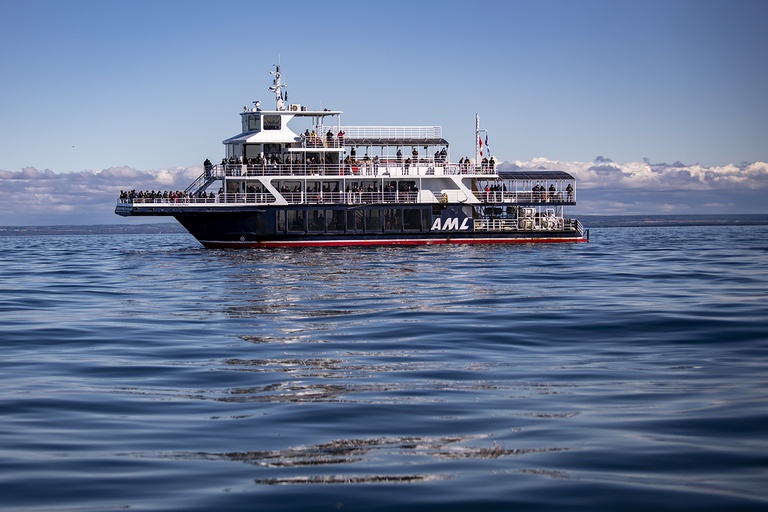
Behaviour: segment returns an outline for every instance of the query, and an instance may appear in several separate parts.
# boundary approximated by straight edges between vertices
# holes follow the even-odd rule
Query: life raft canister
[[[443,204],[447,204],[448,202],[448,198],[447,193],[443,193],[441,197],[441,201]]]

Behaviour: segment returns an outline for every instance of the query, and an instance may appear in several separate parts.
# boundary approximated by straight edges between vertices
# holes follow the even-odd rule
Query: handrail
[[[562,192],[548,193],[505,191],[473,191],[473,195],[482,202],[487,203],[516,203],[533,204],[538,203],[547,204],[570,204],[575,202],[575,194],[566,195]]]
[[[496,176],[496,171],[485,165],[459,164],[437,161],[430,157],[424,157],[415,162],[396,158],[382,158],[377,161],[370,159],[359,159],[351,163],[332,164],[328,163],[273,163],[251,164],[220,164],[213,167],[222,169],[215,179],[223,177],[294,176],[330,175],[342,176],[351,175],[380,177],[397,176],[453,175],[468,174]]]
[[[344,192],[310,192],[285,192],[281,194],[288,204],[366,204],[389,203],[419,203],[419,193],[410,191]],[[154,204],[180,205],[197,204],[237,204],[241,203],[274,204],[276,200],[273,194],[266,192],[259,192],[255,193],[224,193],[203,197],[151,198],[120,198],[118,203],[137,204]]]
[[[344,138],[355,139],[361,138],[370,139],[374,138],[379,139],[390,139],[394,140],[401,139],[438,139],[442,138],[442,127],[438,126],[343,126],[330,128],[331,131],[336,137],[340,131],[344,131]]]
[[[185,190],[186,193],[194,192],[195,193],[204,188],[216,179],[221,179],[224,175],[224,168],[220,165],[205,165],[203,173],[196,178]]]
[[[244,203],[271,204],[275,202],[275,196],[268,192],[262,192],[260,193],[225,193],[217,194],[212,197],[208,196],[204,197],[149,198],[119,198],[118,203],[139,204],[162,204],[182,206],[192,204],[233,204]]]

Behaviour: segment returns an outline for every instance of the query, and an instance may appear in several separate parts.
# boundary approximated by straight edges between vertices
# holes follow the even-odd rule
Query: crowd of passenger
[[[403,154],[401,149],[397,150],[394,160],[384,157],[380,160],[379,156],[370,157],[366,155],[358,160],[355,147],[350,147],[349,152],[341,162],[335,162],[330,159],[319,156],[308,156],[305,162],[297,155],[292,158],[287,154],[259,154],[254,158],[235,157],[223,158],[221,162],[222,168],[229,170],[242,166],[247,166],[247,171],[254,171],[271,169],[276,171],[293,170],[306,170],[337,169],[344,174],[357,174],[362,165],[376,173],[380,164],[387,165],[394,163],[398,166],[404,166],[406,175],[411,165],[422,164],[447,164],[447,152],[445,148],[435,152],[433,156],[420,156],[417,148],[412,147],[412,156],[403,160]],[[460,160],[458,164],[461,173],[468,173],[475,167],[468,156]],[[494,171],[496,163],[493,158],[483,158],[480,166],[483,171]],[[210,172],[213,168],[213,164],[207,158],[204,163],[205,172]],[[319,140],[315,134],[306,132],[303,136],[309,140]],[[343,143],[343,131],[339,133]],[[333,134],[329,131],[329,137],[333,138]]]
[[[211,191],[210,194],[206,194],[204,190],[193,195],[183,191],[136,191],[135,189],[130,191],[121,191],[119,198],[121,202],[156,202],[156,200],[162,200],[158,202],[184,202],[190,198],[207,199],[215,199],[216,195]]]
[[[546,184],[542,184],[538,183],[532,188],[532,199],[536,202],[547,202],[557,200],[563,201],[562,192],[558,193],[558,192],[554,184],[551,184],[547,190]],[[570,202],[573,200],[573,186],[569,183],[566,188],[566,200]]]

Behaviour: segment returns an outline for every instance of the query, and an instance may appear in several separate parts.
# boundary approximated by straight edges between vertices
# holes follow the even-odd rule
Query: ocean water
[[[189,235],[0,236],[0,509],[17,511],[422,510],[630,511],[635,510],[768,510],[768,226],[593,229],[589,244],[236,250],[204,250]]]

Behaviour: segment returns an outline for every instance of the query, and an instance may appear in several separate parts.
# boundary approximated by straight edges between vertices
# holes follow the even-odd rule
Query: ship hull
[[[314,225],[311,215],[316,209],[305,210],[299,216],[303,223],[297,226],[284,219],[285,209],[267,207],[259,210],[223,213],[177,213],[173,216],[206,248],[295,247],[461,244],[559,243],[588,241],[588,234],[574,227],[563,229],[509,229],[491,230],[491,229],[475,230],[476,224],[471,214],[473,208],[460,205],[447,205],[434,209],[430,206],[409,209],[411,214],[390,207],[336,208],[323,210],[320,227]],[[373,217],[381,220],[373,226],[369,219]],[[336,217],[337,224],[330,223]]]

